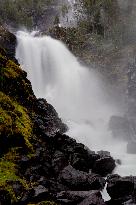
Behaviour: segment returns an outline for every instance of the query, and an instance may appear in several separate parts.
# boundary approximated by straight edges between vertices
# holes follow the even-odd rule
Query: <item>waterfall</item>
[[[61,117],[67,124],[69,127],[68,135],[74,138],[79,142],[83,143],[92,150],[105,150],[110,151],[112,156],[117,159],[121,159],[122,164],[117,166],[116,170],[114,172],[123,176],[126,175],[135,175],[136,171],[136,159],[135,155],[127,154],[126,149],[126,142],[122,140],[114,139],[111,134],[110,130],[108,128],[108,122],[111,116],[119,114],[120,108],[114,105],[113,99],[108,96],[106,89],[98,74],[94,72],[94,70],[81,65],[76,58],[66,47],[63,43],[48,36],[40,37],[34,37],[33,35],[19,31],[17,34],[17,38],[18,42],[16,50],[16,56],[22,66],[28,73],[28,77],[32,83],[33,90],[36,96],[45,98],[54,106]]]

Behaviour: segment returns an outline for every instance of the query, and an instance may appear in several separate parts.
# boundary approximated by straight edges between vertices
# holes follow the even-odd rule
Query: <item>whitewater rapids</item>
[[[35,37],[33,35],[23,32],[17,32],[17,40],[16,57],[23,68],[28,73],[28,77],[32,83],[32,85],[35,95],[38,97],[46,98],[56,109],[59,114],[69,127],[68,135],[74,138],[79,142],[84,144],[94,151],[101,150],[105,150],[110,151],[111,155],[116,159],[121,159],[122,164],[117,166],[114,172],[122,176],[135,175],[136,173],[136,155],[127,154],[126,149],[126,143],[127,142],[112,138],[111,132],[108,128],[108,123],[111,116],[120,114],[120,108],[115,107],[112,100],[107,94],[106,90],[98,75],[92,70],[81,65],[76,58],[66,47],[63,43],[48,36],[42,37]]]

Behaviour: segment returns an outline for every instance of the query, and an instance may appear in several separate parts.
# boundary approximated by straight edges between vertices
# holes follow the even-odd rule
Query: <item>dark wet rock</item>
[[[117,200],[123,202],[124,202],[132,198],[132,196],[134,189],[134,178],[132,177],[121,177],[118,175],[112,175],[108,177],[107,182],[108,183],[107,186],[107,191],[110,196],[112,200]]]
[[[39,198],[41,200],[42,198],[42,200],[47,198],[48,194],[48,188],[47,190],[44,186],[40,185],[34,188],[35,193],[34,198]]]
[[[18,162],[19,167],[24,170],[26,170],[26,169],[30,164],[30,159],[26,156],[22,155]]]
[[[34,181],[35,182],[39,180],[40,180],[41,176],[50,177],[51,173],[52,175],[51,170],[51,165],[48,163],[44,162],[43,164],[41,163],[37,163],[37,166],[36,164],[34,165],[29,166],[26,170],[24,174],[26,178],[30,180],[30,181]]]
[[[34,117],[35,126],[35,130],[37,130],[43,134],[46,133],[47,136],[53,136],[58,132],[63,133],[67,131],[67,127],[62,121],[59,117],[58,114],[52,105],[48,104],[46,100],[44,99],[38,99],[35,107],[35,111],[36,115]]]
[[[17,59],[16,61],[15,56],[16,40],[16,36],[12,33],[8,31],[8,30],[1,26],[0,27],[0,47],[4,48],[6,50],[8,58],[9,58],[16,62],[17,64]]]
[[[104,156],[100,157],[100,159],[97,159],[94,164],[92,171],[95,173],[99,174],[104,177],[105,176],[108,174],[112,173],[112,172],[116,166],[115,161],[111,156]]]
[[[75,201],[79,201],[78,200],[80,201],[90,196],[90,194],[94,193],[94,191],[63,191],[57,194],[57,199],[63,199],[61,198],[65,199],[63,198],[71,199]]]
[[[66,191],[66,192],[64,191],[57,194],[57,201],[62,203],[63,204],[72,204],[70,205],[80,204],[80,203],[84,205],[91,204],[99,204],[104,205],[104,200],[103,202],[102,197],[99,191],[95,191],[91,190],[92,191]]]
[[[77,205],[105,205],[104,200],[103,201],[102,196],[100,192],[99,191],[95,191],[93,192],[92,190],[92,192],[89,197],[88,197],[85,199],[80,203]]]
[[[12,181],[10,185],[12,185],[13,190],[16,197],[17,198],[21,196],[24,191],[25,193],[25,190],[23,186],[20,181],[14,181],[13,183]]]
[[[4,190],[0,190],[0,205],[11,205],[11,200],[9,192]]]
[[[54,171],[54,173],[58,175],[61,170],[66,166],[68,165],[68,162],[66,158],[63,153],[59,151],[55,151],[55,152],[52,158],[52,167]]]
[[[134,189],[132,196],[132,199],[135,204],[136,202],[136,178],[135,176]]]
[[[43,177],[40,178],[40,180],[38,180],[38,184],[43,186],[47,188],[48,189],[50,193],[54,193],[55,194],[62,191],[67,191],[68,189],[68,187],[56,180],[58,179],[54,178],[48,178],[43,176]]]
[[[69,166],[65,167],[60,174],[59,178],[62,183],[67,186],[72,190],[90,190],[99,190],[103,189],[105,184],[105,180],[101,177],[99,175],[93,174],[89,174],[85,172],[74,169],[70,164]]]
[[[77,143],[76,140],[73,139],[66,135],[62,135],[58,133],[57,134],[52,140],[53,145],[54,143],[55,149],[58,149],[58,147],[60,151],[64,153],[64,154],[68,159],[69,163],[76,169],[80,170],[81,171],[89,172],[90,168],[91,170],[93,166],[97,158],[98,159],[101,157],[97,154],[96,154],[88,149],[82,144],[81,143]]]
[[[25,191],[22,196],[21,199],[20,199],[18,204],[21,205],[23,205],[29,203],[34,197],[35,193],[34,189],[30,189],[26,191]]]
[[[25,176],[28,179],[32,181],[36,181],[40,179],[42,175],[43,176],[50,176],[51,173],[52,175],[51,168],[52,170],[51,157],[51,151],[49,151],[49,147],[46,144],[42,143],[41,147],[36,148],[35,152],[30,158],[26,156],[22,156],[22,157],[18,162],[19,169],[21,174]]]
[[[100,158],[106,157],[110,157],[110,152],[101,150],[101,151],[96,152],[99,154]]]
[[[95,163],[96,159],[100,158],[98,157],[100,156],[94,153],[95,152],[90,152],[86,149],[84,145],[76,143],[78,144],[75,145],[74,152],[71,157],[71,164],[75,169],[79,169],[77,170],[88,172],[91,168],[92,170],[92,168]]]
[[[122,205],[122,201],[120,200],[112,200],[104,202],[107,204],[105,205]]]
[[[35,166],[29,166],[31,167],[27,169],[25,173],[25,177],[29,180],[32,181],[36,181],[40,179],[41,175],[42,175],[46,172],[43,171],[43,169],[42,165],[39,165],[39,164]]]
[[[136,203],[131,199],[132,200],[128,200],[128,201],[123,203],[123,205],[136,205]]]

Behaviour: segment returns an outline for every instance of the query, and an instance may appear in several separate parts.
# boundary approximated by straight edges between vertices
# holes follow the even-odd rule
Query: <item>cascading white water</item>
[[[112,156],[117,159],[121,159],[122,164],[117,166],[116,170],[114,172],[123,176],[126,175],[136,175],[136,155],[131,155],[126,153],[126,142],[112,138],[110,131],[108,129],[108,122],[111,116],[119,113],[119,109],[117,109],[107,96],[105,89],[102,82],[94,71],[81,65],[65,46],[62,42],[55,40],[48,36],[42,37],[35,37],[27,33],[22,32],[18,32],[17,36],[18,42],[16,50],[16,56],[20,63],[27,72],[28,76],[32,83],[33,89],[37,97],[41,97],[45,98],[55,107],[57,111],[69,126],[68,134],[79,142],[82,142],[92,150],[106,150],[110,151]]]

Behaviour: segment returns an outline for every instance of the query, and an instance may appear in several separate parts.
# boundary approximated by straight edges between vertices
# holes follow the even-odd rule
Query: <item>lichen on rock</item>
[[[32,132],[32,123],[30,117],[29,117],[27,109],[19,104],[11,98],[3,93],[4,92],[0,92],[0,106],[1,104],[0,113],[1,113],[0,120],[0,132],[1,136],[2,136],[9,139],[10,143],[12,143],[12,145],[18,146],[18,143],[16,142],[24,142],[26,146],[28,149],[32,149],[32,144],[31,146],[30,140]],[[3,147],[0,148],[3,149]]]
[[[16,202],[22,197],[18,195],[15,190],[13,184],[18,184],[16,183],[20,184],[20,185],[24,190],[27,189],[28,189],[28,185],[25,179],[24,179],[18,175],[17,165],[13,162],[9,160],[5,160],[7,159],[4,157],[0,160],[0,191],[4,190],[5,192],[9,193],[10,198],[11,202],[12,203]]]

